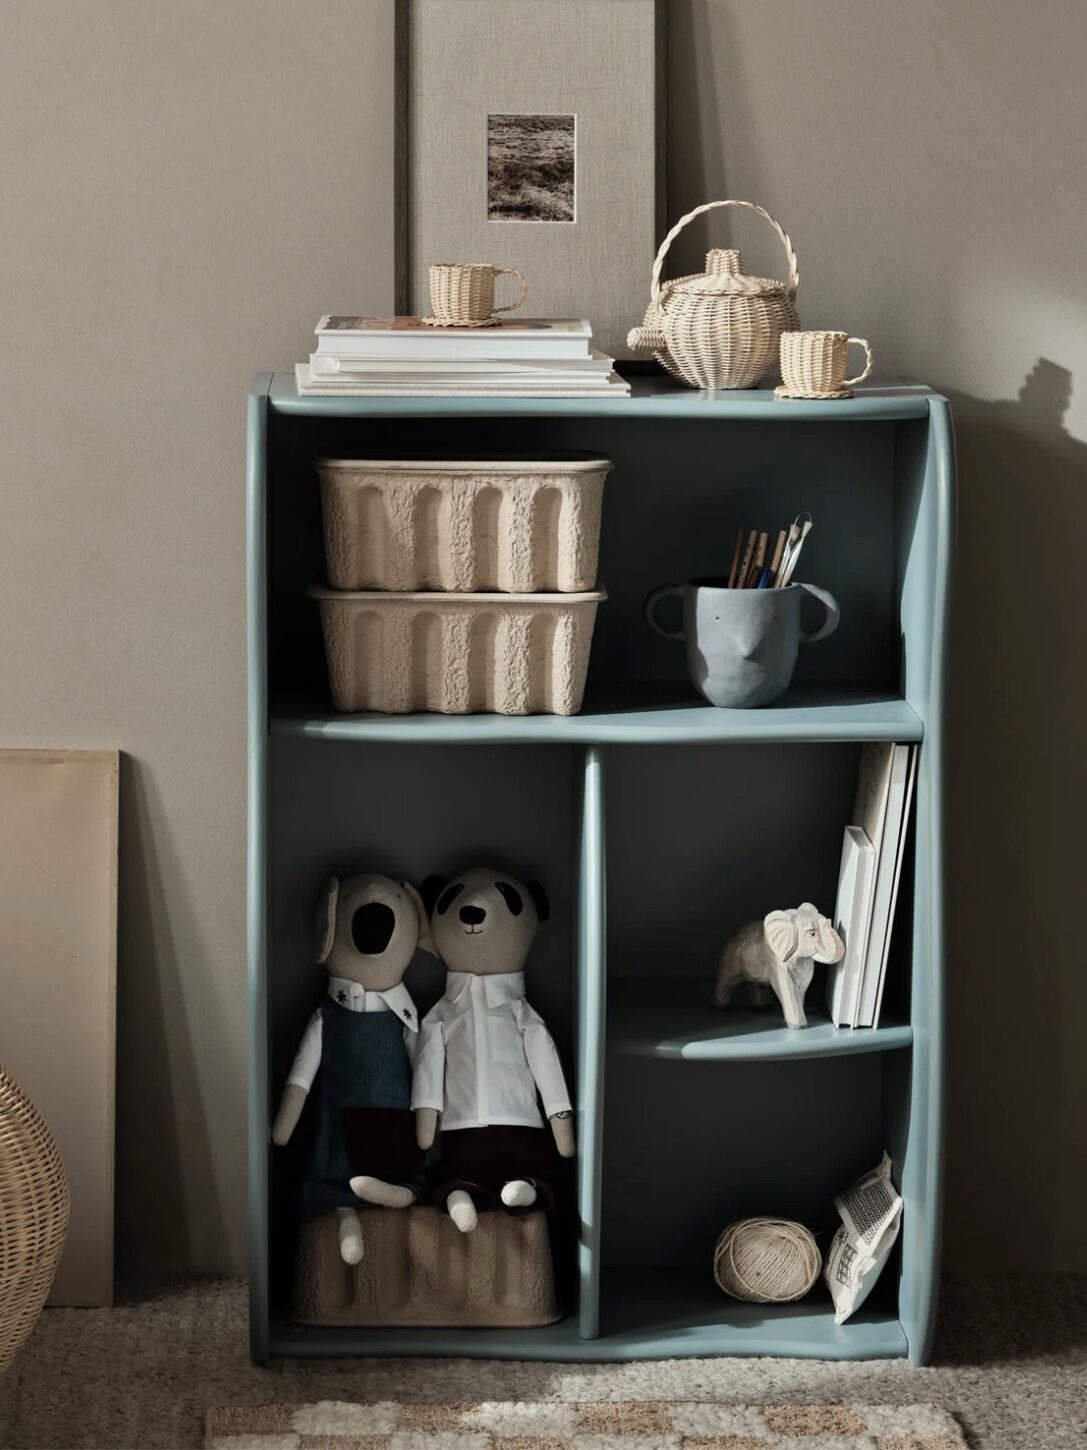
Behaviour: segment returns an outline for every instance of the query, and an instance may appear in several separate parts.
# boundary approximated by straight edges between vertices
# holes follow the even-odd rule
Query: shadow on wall
[[[166,920],[166,880],[173,878],[172,898],[191,917],[176,864],[165,858],[162,833],[153,831],[150,776],[140,763],[122,753],[119,906],[116,1258],[118,1279],[142,1280],[190,1278],[193,1264],[218,1264],[229,1273],[232,1245],[224,1214],[209,1142],[207,1105],[201,1095],[177,947],[178,923]],[[237,1091],[244,1101],[244,1055],[237,1072]],[[194,1243],[193,1222],[202,1224],[202,1241]]]
[[[1065,431],[1073,381],[1067,369],[1040,358],[1014,400],[985,401],[951,391],[959,450],[960,501],[950,703],[949,798],[949,1102],[947,1267],[964,1274],[1002,1268],[1023,1274],[1086,1269],[1080,1207],[1087,1189],[1087,1056],[1081,1044],[1087,1015],[1087,976],[1071,923],[1085,891],[1087,772],[1084,732],[1087,698],[1083,619],[1087,553],[1087,445]]]

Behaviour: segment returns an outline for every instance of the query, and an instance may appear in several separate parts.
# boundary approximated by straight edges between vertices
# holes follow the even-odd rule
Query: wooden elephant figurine
[[[771,912],[762,920],[743,924],[730,935],[722,950],[713,1005],[723,1009],[729,1005],[735,986],[745,981],[752,984],[752,997],[757,1006],[767,1005],[774,994],[779,1001],[789,1028],[805,1027],[804,995],[811,981],[815,962],[834,963],[844,956],[844,944],[827,917],[820,915],[811,903],[802,903],[798,908]]]

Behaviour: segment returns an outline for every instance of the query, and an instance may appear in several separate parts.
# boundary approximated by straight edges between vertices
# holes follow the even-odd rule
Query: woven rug
[[[963,1450],[966,1444],[955,1421],[934,1405],[882,1406],[814,1405],[743,1406],[692,1402],[545,1402],[414,1404],[379,1403],[368,1405],[325,1400],[317,1404],[219,1408],[206,1412],[205,1450],[776,1450]]]

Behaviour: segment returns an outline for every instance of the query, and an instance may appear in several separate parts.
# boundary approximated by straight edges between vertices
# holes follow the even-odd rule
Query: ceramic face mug
[[[780,363],[783,381],[783,391],[790,396],[834,397],[851,395],[853,386],[865,380],[873,369],[873,356],[868,341],[837,331],[798,331],[782,333],[780,340]],[[864,349],[867,361],[864,369],[857,377],[847,378],[848,353],[851,343]]]
[[[722,580],[702,579],[655,589],[644,602],[644,617],[651,628],[667,639],[685,641],[690,679],[701,695],[713,706],[749,709],[770,704],[784,693],[791,682],[800,643],[813,643],[834,633],[840,619],[838,604],[827,591],[805,583],[793,583],[783,589],[728,589]],[[674,594],[683,602],[683,623],[679,629],[668,629],[657,620],[654,612],[659,601]],[[806,593],[816,598],[824,607],[827,617],[818,629],[806,632],[800,627],[801,604]]]
[[[433,265],[428,268],[432,315],[427,321],[445,326],[481,326],[493,321],[493,314],[515,310],[523,304],[527,296],[528,284],[523,275],[514,268],[499,267],[489,264],[450,263]],[[495,292],[496,278],[504,273],[516,276],[521,281],[521,293],[515,303],[495,308]]]

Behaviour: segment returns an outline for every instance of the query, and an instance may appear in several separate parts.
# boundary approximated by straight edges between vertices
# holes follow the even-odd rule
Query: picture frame
[[[593,326],[593,346],[621,360],[631,356],[625,336],[641,320],[648,297],[649,275],[666,217],[665,149],[666,0],[396,0],[396,305],[398,313],[422,315],[429,311],[427,268],[437,262],[486,262],[519,269],[529,280],[524,316],[587,318]]]

